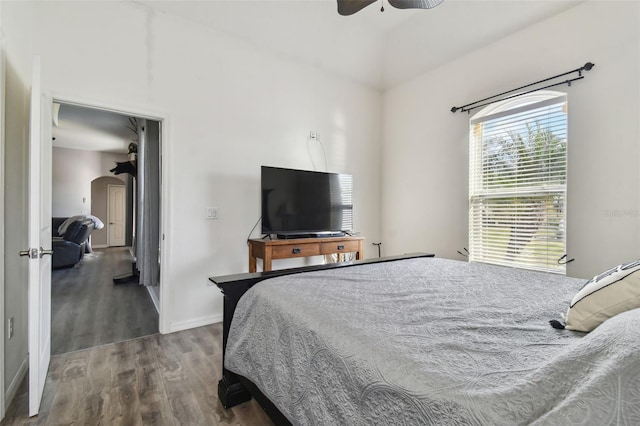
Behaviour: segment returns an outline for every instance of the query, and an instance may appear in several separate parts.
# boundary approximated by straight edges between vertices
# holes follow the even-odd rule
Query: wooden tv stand
[[[326,237],[321,238],[281,239],[272,240],[256,239],[251,239],[248,241],[249,247],[249,273],[256,272],[256,259],[260,257],[263,261],[263,271],[272,271],[272,260],[334,254],[339,253],[355,253],[356,260],[363,259],[363,245],[364,237]]]

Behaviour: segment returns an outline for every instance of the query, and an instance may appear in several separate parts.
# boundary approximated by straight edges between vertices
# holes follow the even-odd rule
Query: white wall
[[[280,57],[214,30],[167,14],[155,14],[139,4],[127,2],[37,2],[35,7],[34,53],[42,55],[44,87],[55,95],[95,100],[105,103],[160,111],[169,117],[170,126],[165,139],[169,143],[168,170],[171,214],[165,234],[165,249],[170,255],[170,264],[163,266],[171,286],[171,329],[178,329],[222,319],[222,298],[217,288],[208,286],[208,276],[248,271],[246,238],[260,214],[259,174],[261,164],[312,170],[314,163],[324,170],[324,161],[317,146],[308,146],[307,135],[311,130],[319,132],[327,153],[328,170],[354,174],[355,227],[371,242],[379,239],[379,195],[381,95],[376,91],[327,74],[321,70]],[[204,215],[206,206],[219,207],[220,219],[206,221]],[[367,244],[367,257],[374,254],[373,247]]]
[[[607,1],[585,3],[461,58],[385,93],[384,98],[384,137],[382,179],[382,215],[384,248],[387,254],[416,251],[434,251],[438,256],[463,259],[455,252],[468,245],[468,115],[449,111],[452,106],[457,106],[579,67],[590,60],[597,65],[583,80],[554,90],[567,91],[569,106],[568,222],[567,243],[569,257],[576,260],[568,266],[568,275],[589,277],[611,266],[640,256],[640,178],[637,164],[640,153],[639,109],[640,97],[640,15],[638,2]]]
[[[5,204],[5,220],[3,224],[5,235],[5,270],[4,317],[5,325],[10,317],[15,318],[13,338],[9,340],[5,332],[4,363],[5,385],[3,395],[10,401],[20,383],[22,376],[26,371],[28,345],[27,334],[27,293],[26,278],[28,262],[18,257],[18,251],[27,248],[27,218],[26,163],[29,128],[29,90],[31,78],[31,58],[30,54],[31,38],[31,5],[19,5],[13,2],[2,2],[2,28],[6,51],[5,112],[5,162],[4,166],[5,178],[4,198]]]
[[[126,175],[114,175],[108,170],[115,166],[115,162],[128,161],[128,155],[120,154],[53,147],[52,183],[52,216],[57,217],[68,217],[76,215],[91,213],[91,182],[95,179],[102,176],[113,176],[124,184],[126,180]],[[99,218],[104,222],[106,218]]]

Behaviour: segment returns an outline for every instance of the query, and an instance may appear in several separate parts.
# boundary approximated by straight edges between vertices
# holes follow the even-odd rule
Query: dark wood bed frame
[[[211,277],[208,279],[220,288],[224,296],[223,315],[223,342],[222,377],[218,385],[218,395],[223,407],[229,408],[249,400],[254,397],[273,421],[278,425],[292,424],[251,381],[224,368],[224,362],[228,336],[232,318],[239,300],[250,288],[261,281],[271,278],[313,271],[343,268],[358,265],[380,263],[408,259],[426,257],[434,257],[434,254],[418,253],[399,256],[378,258],[347,262],[318,265],[264,272],[250,273]]]

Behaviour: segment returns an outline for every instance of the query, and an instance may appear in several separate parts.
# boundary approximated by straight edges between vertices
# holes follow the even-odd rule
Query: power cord
[[[307,139],[307,148],[308,154],[314,170],[319,170],[315,163],[311,154],[309,147],[309,143],[313,141],[317,142],[320,146],[322,150],[324,161],[325,166],[324,171],[328,171],[328,165],[326,153],[324,146],[322,142],[318,133],[312,132]]]
[[[324,159],[325,167],[325,171],[328,171],[328,165],[326,153],[324,146],[322,142],[318,137],[317,141],[322,149]]]
[[[247,240],[247,245],[249,244],[249,240],[251,236],[251,235],[257,226],[260,222],[262,218],[262,216],[260,216],[260,217],[255,224],[251,230],[248,236],[246,242]]]

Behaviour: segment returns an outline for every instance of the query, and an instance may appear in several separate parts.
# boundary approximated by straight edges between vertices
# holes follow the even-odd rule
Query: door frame
[[[125,199],[126,197],[126,185],[111,184],[107,184],[107,246],[110,247],[112,246],[110,239],[110,220],[109,216],[110,212],[111,196],[111,188],[124,188],[125,192]],[[124,209],[123,210],[125,219],[125,223],[123,226],[126,233],[126,198],[125,200],[125,204],[123,204]],[[125,237],[125,243],[126,241],[126,235]]]
[[[170,276],[170,249],[167,243],[168,231],[171,227],[171,219],[170,202],[171,196],[169,183],[170,179],[170,170],[171,146],[170,139],[171,135],[170,118],[169,114],[147,105],[118,104],[113,102],[97,99],[91,99],[83,98],[53,91],[51,97],[53,102],[72,105],[80,107],[101,110],[160,122],[161,166],[160,184],[161,188],[159,241],[160,245],[160,259],[161,271],[159,280],[160,294],[159,304],[155,299],[152,292],[148,290],[158,310],[159,318],[159,333],[164,334],[171,332],[170,327],[169,309],[170,281],[166,278]]]
[[[6,401],[5,380],[4,369],[5,347],[4,343],[5,333],[5,321],[4,300],[5,296],[4,269],[5,241],[4,228],[5,219],[4,215],[5,207],[4,199],[5,169],[4,165],[5,141],[4,135],[5,131],[5,100],[6,96],[5,83],[5,40],[0,30],[0,225],[0,260],[0,359],[0,421],[4,418],[6,409],[5,405]],[[0,17],[2,7],[0,6]]]

